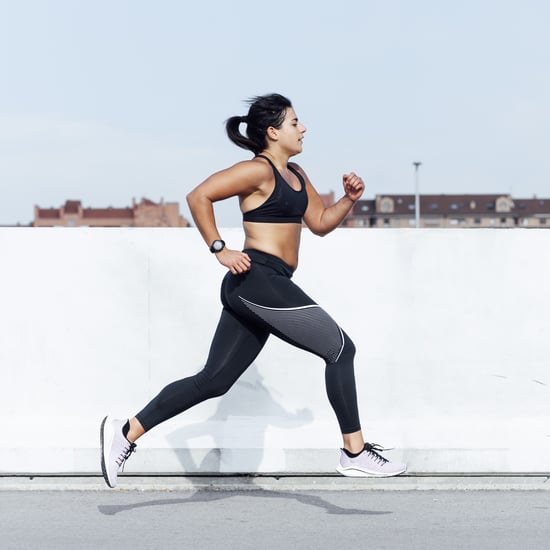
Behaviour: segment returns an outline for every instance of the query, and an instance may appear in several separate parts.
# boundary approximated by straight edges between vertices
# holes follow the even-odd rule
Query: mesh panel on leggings
[[[317,354],[330,363],[336,362],[342,352],[344,341],[342,331],[332,318],[319,305],[310,305],[288,308],[272,308],[255,304],[241,297],[244,304],[253,312],[279,332],[300,346]]]

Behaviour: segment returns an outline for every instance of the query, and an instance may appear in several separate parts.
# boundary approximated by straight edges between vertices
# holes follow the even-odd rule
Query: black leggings
[[[255,250],[245,250],[252,260],[251,268],[246,274],[234,275],[228,272],[222,282],[221,295],[223,310],[211,346],[206,365],[198,374],[168,384],[136,417],[146,431],[174,416],[207,399],[225,394],[255,359],[265,344],[269,335],[273,334],[293,345],[319,356],[326,362],[325,379],[328,397],[337,417],[342,433],[347,434],[360,430],[353,362],[356,346],[327,313],[291,281],[293,269],[277,257]]]

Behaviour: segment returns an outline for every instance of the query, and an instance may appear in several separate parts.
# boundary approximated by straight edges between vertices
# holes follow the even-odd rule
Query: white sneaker
[[[107,485],[112,488],[116,487],[117,481],[118,471],[122,469],[126,461],[135,449],[137,445],[127,440],[123,433],[122,429],[128,420],[117,420],[106,416],[102,422],[100,430],[101,454],[101,466],[104,479]]]
[[[336,468],[339,473],[345,476],[352,477],[389,477],[398,475],[404,473],[407,468],[406,464],[400,463],[392,463],[377,452],[387,450],[376,444],[366,443],[364,449],[358,456],[353,458],[349,457],[343,449],[341,450],[340,461]]]

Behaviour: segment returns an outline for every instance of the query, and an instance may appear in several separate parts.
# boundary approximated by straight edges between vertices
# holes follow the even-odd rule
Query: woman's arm
[[[251,161],[243,161],[229,168],[213,174],[189,193],[186,197],[194,222],[208,247],[216,240],[221,240],[215,219],[213,203],[234,196],[245,196],[255,192],[265,178],[266,169],[263,163]],[[247,271],[250,267],[250,259],[247,254],[240,251],[225,248],[214,254],[219,262],[235,274]]]
[[[333,205],[329,207],[325,207],[319,195],[310,182],[304,172],[300,168],[300,171],[305,178],[306,182],[308,197],[308,207],[304,216],[304,220],[306,224],[315,235],[323,236],[329,233],[339,226],[356,201],[362,196],[365,187],[362,179],[354,173],[346,174],[343,177],[343,184],[345,195]]]

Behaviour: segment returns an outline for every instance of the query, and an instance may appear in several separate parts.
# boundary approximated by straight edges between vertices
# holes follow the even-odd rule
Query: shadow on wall
[[[224,472],[258,472],[264,456],[265,435],[269,426],[285,429],[293,429],[313,422],[312,410],[306,408],[295,412],[288,411],[274,399],[269,390],[263,383],[263,378],[254,363],[227,393],[219,399],[219,403],[215,413],[205,422],[188,425],[174,431],[166,437],[172,444],[185,472],[215,473]],[[188,448],[181,448],[182,442],[207,435],[213,439],[213,448],[198,464]],[[212,422],[222,423],[220,429],[212,430]]]

